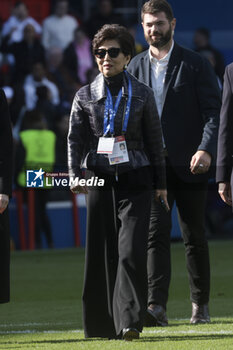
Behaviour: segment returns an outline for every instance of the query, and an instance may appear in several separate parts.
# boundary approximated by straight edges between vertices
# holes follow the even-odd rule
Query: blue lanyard
[[[111,135],[114,135],[114,122],[117,111],[122,97],[122,88],[119,92],[114,107],[111,93],[108,87],[107,88],[107,96],[105,104],[104,121],[104,136],[106,136],[110,130]],[[128,96],[124,119],[122,130],[123,134],[124,133],[126,132],[128,123],[131,105],[132,95],[132,84],[127,72],[125,70],[125,73],[128,79]]]

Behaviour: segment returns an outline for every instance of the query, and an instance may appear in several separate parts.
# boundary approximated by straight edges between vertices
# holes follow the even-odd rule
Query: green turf
[[[0,305],[0,349],[94,349],[145,349],[188,350],[193,349],[198,350],[233,349],[233,241],[210,242],[211,270],[212,274],[211,283],[211,298],[210,307],[212,323],[210,325],[194,326],[189,326],[189,319],[191,311],[187,274],[185,264],[183,244],[177,243],[172,245],[172,279],[168,307],[169,327],[163,328],[145,328],[141,336],[140,340],[131,342],[85,339],[82,331],[81,308],[81,296],[83,273],[84,249],[25,252],[16,252],[12,253],[11,276],[11,303]]]

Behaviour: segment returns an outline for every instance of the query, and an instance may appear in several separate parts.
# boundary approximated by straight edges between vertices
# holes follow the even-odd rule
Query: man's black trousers
[[[185,247],[186,262],[189,278],[191,301],[201,305],[209,302],[210,284],[210,273],[208,243],[205,237],[205,231],[204,218],[207,187],[207,182],[195,183],[186,183],[179,178],[170,164],[167,164],[167,179],[168,199],[170,210],[176,200],[179,221]],[[152,198],[152,204],[150,226],[148,242],[148,260],[147,264],[148,278],[148,304],[157,304],[162,305],[166,310],[171,273],[170,242],[170,236],[172,224],[171,219],[171,210],[168,214],[163,207]]]

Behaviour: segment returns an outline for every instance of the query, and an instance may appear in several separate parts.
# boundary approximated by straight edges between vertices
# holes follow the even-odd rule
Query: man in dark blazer
[[[233,62],[227,66],[225,71],[224,80],[222,102],[222,106],[220,116],[220,123],[218,139],[218,148],[217,163],[216,180],[219,184],[218,187],[219,193],[224,202],[231,206],[232,206],[233,180],[233,117]]]
[[[215,75],[210,65],[205,58],[190,50],[183,48],[173,41],[173,36],[176,23],[171,6],[164,0],[150,0],[143,5],[142,12],[142,23],[145,37],[149,45],[149,49],[133,58],[129,65],[128,70],[140,80],[153,88],[163,131],[164,148],[167,164],[167,178],[168,200],[171,209],[176,200],[180,224],[185,246],[186,259],[190,285],[192,308],[191,324],[210,322],[208,308],[210,285],[210,274],[208,244],[205,237],[204,216],[208,175],[210,166],[214,161],[216,154],[217,135],[220,104],[220,94]],[[171,274],[170,251],[171,213],[166,211],[158,202],[152,200],[151,220],[148,243],[148,310],[146,324],[164,326],[168,324],[166,313],[166,307]]]
[[[8,208],[9,196],[11,195],[12,177],[12,138],[10,118],[9,113],[7,101],[4,93],[2,89],[0,89],[0,303],[5,303],[9,301],[9,278],[10,256],[10,236],[9,227]]]

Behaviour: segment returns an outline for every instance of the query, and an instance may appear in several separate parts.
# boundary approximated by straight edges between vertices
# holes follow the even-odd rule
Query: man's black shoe
[[[199,305],[193,302],[192,305],[192,316],[190,320],[190,323],[193,324],[203,324],[208,323],[210,322],[210,318],[209,313],[208,304]]]
[[[159,326],[163,327],[168,326],[168,321],[165,309],[160,305],[155,304],[155,305],[152,306],[152,304],[148,307],[144,325],[147,327]]]
[[[135,328],[124,328],[122,331],[122,336],[124,340],[128,341],[132,341],[134,339],[139,339],[139,331]]]

